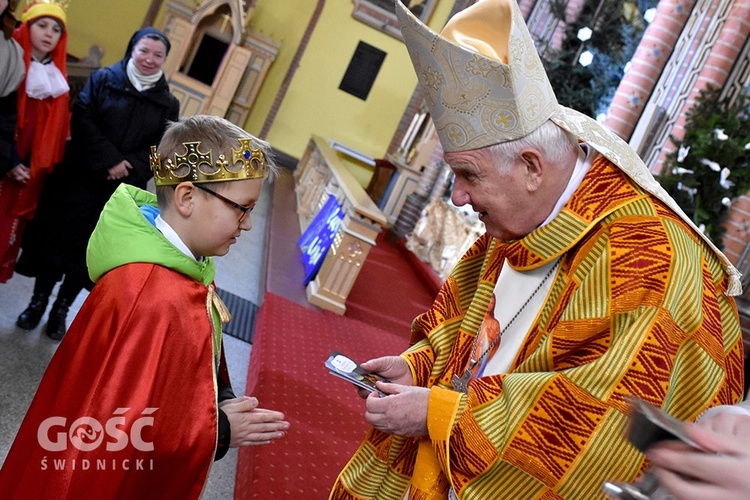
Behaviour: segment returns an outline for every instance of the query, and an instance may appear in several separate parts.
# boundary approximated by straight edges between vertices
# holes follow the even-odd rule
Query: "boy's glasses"
[[[193,186],[214,196],[236,209],[242,212],[238,220],[239,224],[243,223],[249,216],[250,212],[252,212],[254,205],[250,206],[244,206],[235,202],[204,186],[200,184],[193,183]]]

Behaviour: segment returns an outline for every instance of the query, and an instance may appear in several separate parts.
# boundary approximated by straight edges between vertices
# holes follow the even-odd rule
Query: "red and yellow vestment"
[[[626,174],[601,155],[556,219],[517,241],[505,244],[484,234],[461,259],[429,310],[415,319],[412,328],[412,346],[403,354],[413,373],[416,385],[432,388],[427,412],[429,435],[420,439],[395,436],[371,429],[362,445],[340,475],[331,493],[331,499],[402,499],[408,488],[411,499],[447,498],[449,486],[462,499],[602,498],[601,486],[606,480],[631,481],[644,468],[644,457],[623,438],[628,409],[624,396],[633,394],[681,419],[693,420],[709,406],[738,403],[743,393],[743,359],[741,334],[734,300],[725,295],[729,280],[716,253],[668,207],[634,183]],[[451,378],[467,367],[475,335],[486,312],[504,261],[519,271],[537,268],[559,257],[560,265],[549,293],[508,372],[472,380],[467,395],[451,389]]]

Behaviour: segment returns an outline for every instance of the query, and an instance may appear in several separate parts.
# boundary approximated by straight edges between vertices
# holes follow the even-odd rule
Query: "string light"
[[[591,39],[593,33],[591,29],[587,27],[583,27],[578,31],[577,36],[577,37],[580,41],[585,42]]]
[[[582,53],[581,54],[578,60],[579,64],[584,67],[588,66],[593,62],[594,54],[588,50],[587,50]]]
[[[678,175],[693,174],[696,173],[692,170],[680,167],[674,167],[672,170],[673,175]]]

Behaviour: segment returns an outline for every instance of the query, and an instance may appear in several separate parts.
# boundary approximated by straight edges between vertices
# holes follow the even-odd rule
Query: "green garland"
[[[569,0],[551,0],[550,5],[551,14],[565,24],[565,36],[558,49],[548,47],[542,51],[542,61],[559,103],[577,110],[593,118],[606,111],[624,74],[625,66],[631,59],[646,28],[642,13],[657,4],[657,0],[586,0],[576,20],[565,20],[565,11]],[[588,50],[593,56],[592,64],[584,67],[579,62],[580,53]],[[591,38],[583,42],[577,38],[579,30],[585,27],[592,30]]]
[[[702,91],[687,116],[684,139],[680,140],[671,137],[672,142],[678,147],[677,151],[667,156],[662,174],[656,178],[692,219],[715,243],[719,248],[723,248],[723,237],[726,230],[725,224],[732,201],[750,190],[750,96],[740,95],[733,103],[720,99],[720,89],[710,88]]]

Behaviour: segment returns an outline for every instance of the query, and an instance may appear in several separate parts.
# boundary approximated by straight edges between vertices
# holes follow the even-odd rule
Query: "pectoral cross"
[[[452,378],[452,383],[453,389],[459,392],[468,393],[468,384],[470,380],[471,376],[471,372],[467,369],[461,377],[454,374]]]
[[[469,366],[460,377],[458,375],[454,374],[451,380],[451,382],[453,389],[459,392],[468,393],[468,385],[472,377],[472,371],[477,362],[471,359]]]

